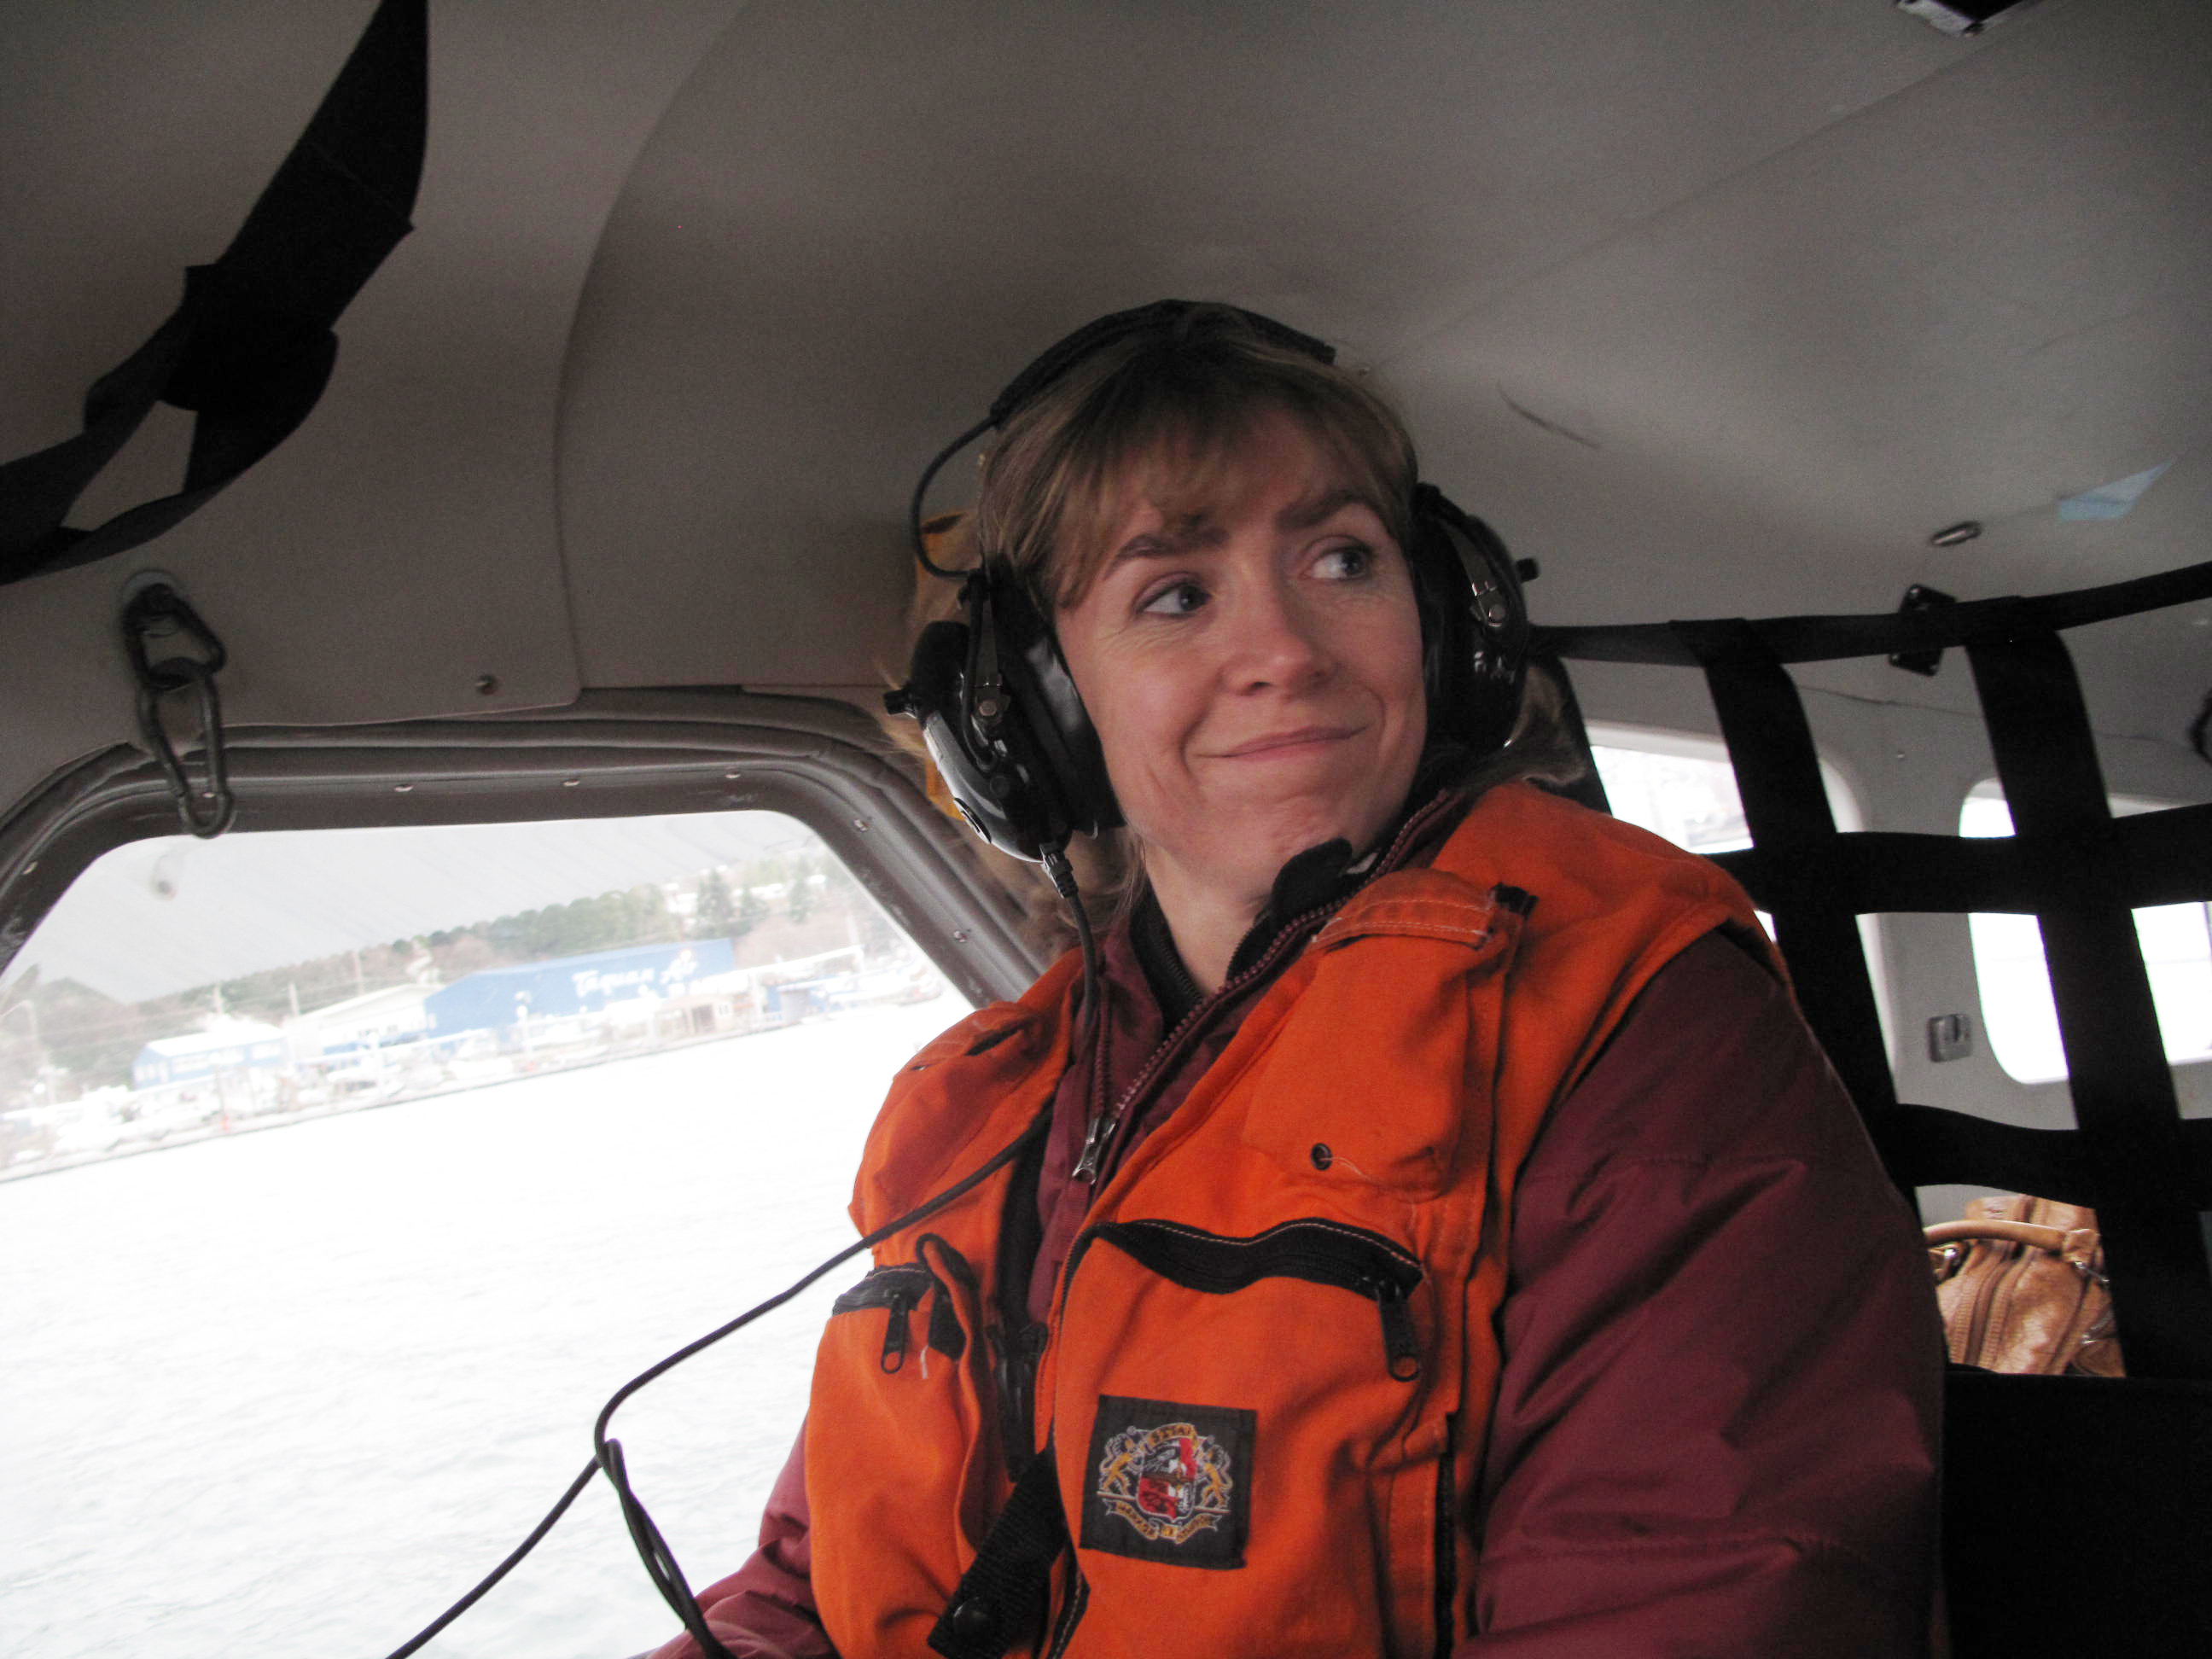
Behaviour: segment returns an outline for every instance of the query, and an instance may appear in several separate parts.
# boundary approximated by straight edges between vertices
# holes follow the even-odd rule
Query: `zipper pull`
[[[879,1367],[884,1374],[895,1374],[902,1369],[909,1339],[908,1326],[908,1300],[902,1296],[894,1297],[888,1304],[888,1321]]]
[[[1118,1113],[1105,1111],[1095,1116],[1089,1126],[1079,1157],[1072,1172],[1073,1178],[1095,1183],[1097,1178],[1101,1161],[1118,1118]]]
[[[1422,1363],[1416,1330],[1406,1297],[1395,1285],[1383,1285],[1376,1289],[1382,1329],[1389,1374],[1400,1382],[1413,1382],[1421,1375]]]

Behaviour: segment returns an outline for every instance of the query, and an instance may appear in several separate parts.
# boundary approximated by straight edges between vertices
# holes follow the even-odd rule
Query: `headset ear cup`
[[[1018,583],[979,573],[967,582],[961,595],[969,621],[931,623],[918,638],[906,685],[884,699],[889,712],[916,718],[933,760],[961,816],[990,846],[1034,863],[1065,845],[1072,833],[1114,828],[1121,823],[1094,731],[1042,616]]]
[[[939,621],[927,624],[916,641],[906,684],[884,697],[888,711],[915,719],[939,781],[963,819],[989,844],[1026,858],[1036,855],[1023,850],[1021,827],[1006,819],[995,804],[1003,785],[995,789],[992,780],[1004,771],[972,741],[972,714],[967,694],[972,653],[971,629],[967,622]]]
[[[1102,746],[1051,629],[1024,586],[1011,579],[994,576],[992,611],[997,630],[1001,674],[1042,762],[1040,784],[1055,794],[1054,807],[1069,830],[1094,834],[1119,826],[1122,822],[1105,767]]]
[[[1459,743],[1483,756],[1505,747],[1518,714],[1527,665],[1528,634],[1524,598],[1512,558],[1501,540],[1480,520],[1465,513],[1431,484],[1415,487],[1410,557],[1423,629],[1425,671],[1431,735]]]

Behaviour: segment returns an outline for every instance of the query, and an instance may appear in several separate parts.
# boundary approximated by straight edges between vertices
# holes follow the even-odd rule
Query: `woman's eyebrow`
[[[1375,511],[1374,505],[1363,491],[1346,486],[1328,490],[1317,495],[1291,502],[1279,512],[1275,520],[1278,529],[1287,531],[1308,529],[1324,522],[1347,506],[1358,506]]]
[[[1203,523],[1182,529],[1164,529],[1138,533],[1115,550],[1106,562],[1109,569],[1131,560],[1178,557],[1195,548],[1219,544],[1225,534],[1218,526]]]

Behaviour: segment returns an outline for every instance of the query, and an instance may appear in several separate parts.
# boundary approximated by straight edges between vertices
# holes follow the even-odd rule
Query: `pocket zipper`
[[[1218,1295],[1243,1289],[1263,1278],[1288,1277],[1350,1291],[1374,1300],[1378,1306],[1387,1370],[1395,1380],[1411,1382],[1420,1376],[1423,1363],[1407,1297],[1425,1275],[1417,1258],[1382,1236],[1331,1221],[1313,1218],[1288,1221],[1249,1237],[1226,1237],[1163,1219],[1103,1223],[1079,1240],[1079,1250],[1095,1239],[1111,1243],[1141,1265],[1188,1288]]]
[[[964,1352],[967,1340],[944,1285],[929,1268],[916,1262],[892,1264],[873,1269],[857,1284],[838,1296],[831,1306],[831,1316],[881,1307],[890,1312],[878,1367],[888,1375],[902,1370],[910,1345],[909,1315],[934,1290],[935,1294],[926,1340],[929,1346],[957,1360]]]

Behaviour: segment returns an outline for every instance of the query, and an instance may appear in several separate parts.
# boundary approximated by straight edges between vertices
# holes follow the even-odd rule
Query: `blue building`
[[[728,939],[709,939],[634,947],[477,972],[432,994],[422,1005],[430,1035],[440,1037],[513,1025],[525,1010],[532,1020],[599,1013],[611,1004],[631,1001],[647,993],[662,999],[685,994],[698,980],[733,971],[735,957]]]
[[[152,1041],[143,1047],[132,1064],[132,1088],[142,1091],[202,1081],[225,1072],[273,1072],[285,1066],[289,1057],[283,1032],[258,1022],[233,1021],[213,1030]]]

